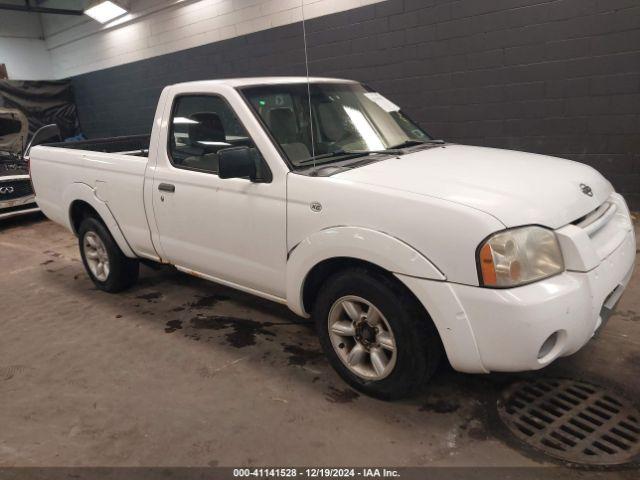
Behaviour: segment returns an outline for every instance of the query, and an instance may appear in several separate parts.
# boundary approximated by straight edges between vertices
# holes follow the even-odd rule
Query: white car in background
[[[0,108],[0,220],[6,218],[39,211],[31,184],[27,164],[22,157],[28,134],[28,122],[23,113],[16,109]]]
[[[355,389],[382,398],[398,398],[416,392],[432,374],[443,351],[456,371],[476,373],[535,370],[582,348],[603,324],[631,277],[636,252],[634,232],[627,204],[602,175],[585,164],[540,155],[451,144],[433,139],[388,99],[355,81],[277,77],[193,82],[166,87],[159,100],[151,137],[128,137],[33,147],[29,155],[38,203],[46,215],[76,233],[86,271],[98,288],[114,293],[136,283],[140,259],[173,264],[180,270],[284,304],[301,316],[313,316],[322,347],[334,368]]]

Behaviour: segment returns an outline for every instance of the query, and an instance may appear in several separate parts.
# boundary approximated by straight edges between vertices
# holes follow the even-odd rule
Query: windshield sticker
[[[395,104],[389,100],[379,93],[375,92],[369,92],[364,94],[367,98],[377,104],[381,108],[387,112],[391,113],[392,112],[396,112],[400,111],[400,107]]]

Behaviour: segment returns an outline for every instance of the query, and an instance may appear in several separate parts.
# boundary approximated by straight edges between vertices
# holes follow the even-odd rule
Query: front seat
[[[329,144],[330,151],[335,151],[340,149],[353,150],[366,149],[367,147],[355,130],[352,123],[344,112],[338,109],[331,103],[321,103],[318,105],[319,125],[325,139]]]
[[[196,121],[198,123],[190,124],[188,130],[188,136],[190,145],[193,150],[199,152],[199,154],[188,157],[182,162],[184,166],[217,173],[219,169],[218,155],[217,152],[222,149],[230,146],[226,141],[226,136],[223,124],[220,118],[216,113],[210,112],[198,112],[189,116],[189,119]]]
[[[289,108],[278,108],[270,110],[268,123],[275,139],[279,143],[289,159],[293,161],[306,159],[310,157],[310,153],[306,145],[300,141],[298,125],[293,111]]]

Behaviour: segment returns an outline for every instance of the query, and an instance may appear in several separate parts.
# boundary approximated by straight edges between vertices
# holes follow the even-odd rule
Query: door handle
[[[158,186],[158,190],[168,192],[175,192],[175,185],[166,183],[160,183]]]

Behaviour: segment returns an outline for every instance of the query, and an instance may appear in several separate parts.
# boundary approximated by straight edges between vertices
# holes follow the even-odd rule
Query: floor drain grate
[[[534,381],[515,383],[506,389],[498,403],[498,411],[501,419],[515,436],[529,445],[553,457],[570,462],[594,465],[614,465],[629,462],[640,454],[640,412],[627,400],[600,387],[577,381],[561,379],[539,379]]]

